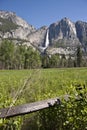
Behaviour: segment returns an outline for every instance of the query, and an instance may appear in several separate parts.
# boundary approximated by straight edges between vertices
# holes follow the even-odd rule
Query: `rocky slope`
[[[43,47],[44,45],[46,34],[47,28],[48,27],[44,26],[40,28],[34,32],[28,35],[28,40],[29,38],[30,43],[39,48],[39,47]]]
[[[21,43],[22,42],[23,44],[27,44],[28,46],[32,45],[31,46],[33,45],[33,47],[37,47],[37,49],[40,45],[42,47],[44,44],[45,37],[47,28],[46,26],[41,27],[40,29],[36,30],[35,27],[29,24],[24,20],[16,15],[15,13],[11,12],[4,11],[0,11],[0,39],[11,39],[15,42],[13,43],[19,43],[17,42]]]
[[[26,39],[27,41],[27,35],[28,35],[33,32],[37,30],[33,27],[33,26],[28,24],[26,21],[19,17],[14,13],[12,12],[0,11],[0,37],[3,38],[9,38],[22,39]]]

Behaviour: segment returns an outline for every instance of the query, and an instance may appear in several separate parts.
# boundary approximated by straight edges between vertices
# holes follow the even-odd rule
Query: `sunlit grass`
[[[0,104],[1,102],[0,107],[7,106],[8,106],[12,103],[15,98],[15,95],[18,95],[17,99],[13,105],[21,104],[24,103],[29,102],[33,102],[39,100],[50,98],[57,97],[61,95],[65,94],[66,89],[67,85],[68,87],[73,83],[78,82],[76,83],[81,83],[81,82],[86,84],[87,86],[87,68],[73,68],[63,69],[57,68],[59,69],[47,69],[29,70],[0,70]],[[26,84],[23,88],[24,83]],[[28,82],[27,81],[27,79],[29,79]],[[27,84],[25,83],[27,82]]]

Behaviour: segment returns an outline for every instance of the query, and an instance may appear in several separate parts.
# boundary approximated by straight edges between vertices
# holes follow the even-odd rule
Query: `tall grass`
[[[67,94],[67,91],[70,89],[68,88],[74,85],[72,84],[85,84],[87,87],[87,68],[73,68],[61,69],[57,68],[59,69],[45,69],[21,70],[0,70],[0,108],[12,106],[25,103],[34,102],[40,100],[56,97]],[[19,122],[21,122],[20,118],[14,118],[14,123],[12,121],[12,125],[15,124],[15,121],[18,121],[18,125],[19,124],[20,124]],[[3,121],[0,120],[0,121],[3,125]],[[19,127],[19,125],[17,126]]]

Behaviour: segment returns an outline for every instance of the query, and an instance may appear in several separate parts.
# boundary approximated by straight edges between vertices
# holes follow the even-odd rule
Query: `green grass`
[[[30,70],[0,70],[0,108],[10,106],[11,104],[14,105],[26,103],[33,102],[39,100],[50,98],[57,97],[61,95],[66,94],[66,89],[74,83],[83,83],[87,85],[87,68],[75,68],[61,69],[57,68],[59,69],[48,69]],[[28,80],[27,84],[26,85],[27,78]]]

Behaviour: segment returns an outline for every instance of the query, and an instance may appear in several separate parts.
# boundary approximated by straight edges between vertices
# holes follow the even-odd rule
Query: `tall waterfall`
[[[47,30],[46,35],[45,46],[45,48],[47,48],[49,44],[49,30]]]
[[[40,51],[43,53],[44,53],[46,49],[49,45],[49,30],[47,28],[46,34],[44,46],[39,46]]]

